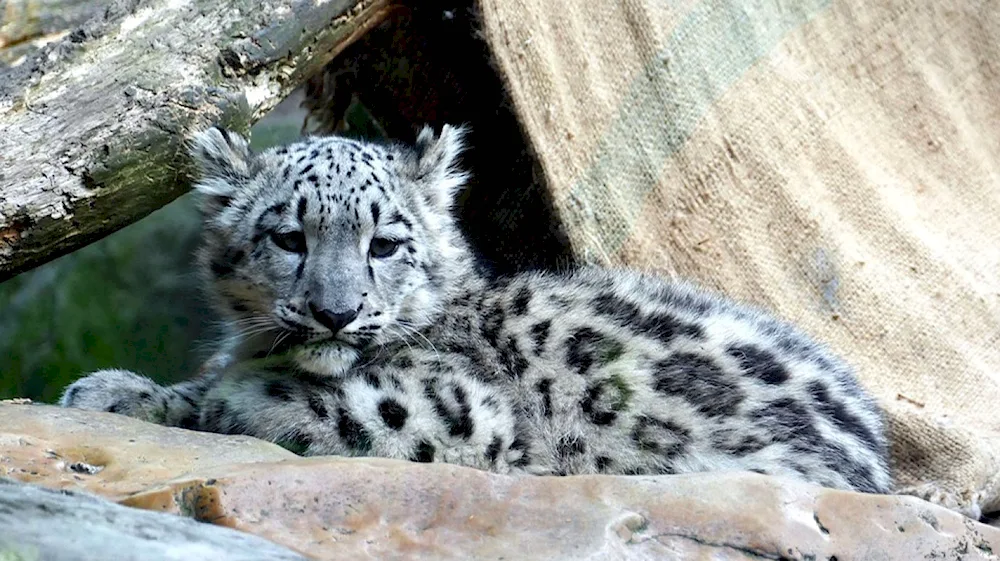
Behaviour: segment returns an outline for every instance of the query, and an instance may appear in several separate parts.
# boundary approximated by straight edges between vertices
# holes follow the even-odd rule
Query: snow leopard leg
[[[199,377],[166,387],[157,384],[148,378],[126,370],[108,369],[92,373],[68,386],[59,402],[60,406],[122,414],[127,416],[162,425],[193,429],[197,429],[202,399],[207,391],[216,381],[219,375],[218,371],[206,368]]]
[[[403,371],[391,367],[359,369],[341,377],[319,377],[280,368],[257,368],[241,365],[225,374],[206,394],[201,419],[202,431],[249,435],[276,443],[300,455],[374,456],[424,462],[443,462],[503,473],[524,471],[529,463],[524,439],[520,438],[514,413],[497,390],[460,372],[413,368]],[[458,370],[459,364],[440,366],[453,356],[433,361],[437,368]]]

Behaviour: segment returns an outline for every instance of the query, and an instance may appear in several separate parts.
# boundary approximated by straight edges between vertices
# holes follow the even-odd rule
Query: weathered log
[[[96,2],[92,0],[0,0],[0,66],[17,63],[20,59],[46,43],[60,39],[72,29],[102,13],[107,2]]]
[[[272,560],[305,561],[304,557],[286,548],[246,533],[173,515],[126,507],[81,493],[45,489],[0,478],[0,559],[37,559],[57,561],[101,561],[111,559],[122,560],[167,561],[189,559],[205,559],[235,561],[266,559]]]
[[[74,250],[140,218],[186,192],[189,165],[184,154],[184,140],[192,130],[215,122],[243,131],[354,40],[383,19],[393,8],[393,0],[237,0],[115,0],[100,14],[14,67],[0,70],[0,280]]]

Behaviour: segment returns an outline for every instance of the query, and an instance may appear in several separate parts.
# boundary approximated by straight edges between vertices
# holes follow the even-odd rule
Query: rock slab
[[[261,463],[219,468],[126,498],[124,504],[181,514],[251,532],[320,559],[478,559],[557,560],[608,559],[631,560],[754,560],[811,561],[952,559],[957,560],[995,560],[1000,547],[1000,531],[913,497],[868,495],[844,492],[748,473],[726,473],[649,477],[576,476],[570,477],[506,477],[454,466],[419,464],[378,459],[312,458],[274,464]]]
[[[88,489],[134,507],[166,512],[255,534],[315,559],[566,560],[600,559],[845,561],[850,560],[998,560],[1000,531],[914,497],[868,495],[838,491],[744,472],[652,477],[577,476],[573,477],[509,477],[443,464],[421,464],[370,458],[298,458],[278,448],[256,440],[164,428],[113,415],[64,410],[44,406],[0,405],[0,460],[0,473],[50,486]],[[105,467],[94,473],[76,473],[46,451],[67,459],[82,446]]]
[[[215,466],[297,458],[297,456],[277,446],[254,438],[201,433],[142,422],[120,415],[21,403],[17,404],[0,402],[0,477],[7,477],[52,488],[84,490],[113,499],[125,497],[184,474]]]

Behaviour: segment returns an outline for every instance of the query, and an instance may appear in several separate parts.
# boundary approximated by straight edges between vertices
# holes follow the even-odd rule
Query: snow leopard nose
[[[354,320],[358,315],[358,310],[350,310],[342,312],[335,312],[328,309],[321,309],[310,301],[309,308],[314,318],[320,323],[334,333],[338,332]]]

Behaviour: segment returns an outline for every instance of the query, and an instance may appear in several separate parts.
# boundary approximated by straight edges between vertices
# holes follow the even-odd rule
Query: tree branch
[[[303,81],[321,68],[356,38],[381,21],[394,8],[391,0],[116,0],[99,15],[11,69],[0,70],[0,281],[78,248],[143,217],[186,191],[189,170],[184,148],[185,137],[194,130],[216,122],[243,132]]]

